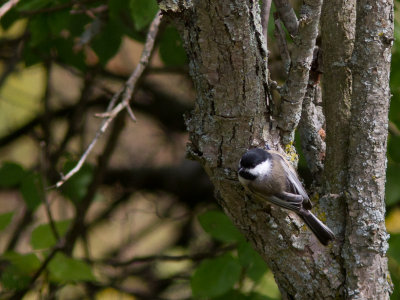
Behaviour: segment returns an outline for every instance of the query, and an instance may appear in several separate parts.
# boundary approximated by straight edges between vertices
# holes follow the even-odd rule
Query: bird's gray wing
[[[285,200],[273,195],[266,195],[257,191],[250,189],[249,189],[254,196],[258,200],[264,201],[268,201],[278,206],[297,212],[302,208],[303,199],[297,199]]]
[[[299,179],[295,170],[291,167],[288,164],[282,157],[276,154],[272,154],[279,157],[279,160],[287,176],[289,185],[293,193],[296,193],[302,196],[303,198],[304,203],[303,204],[305,208],[310,209],[312,208],[312,205],[308,195]]]

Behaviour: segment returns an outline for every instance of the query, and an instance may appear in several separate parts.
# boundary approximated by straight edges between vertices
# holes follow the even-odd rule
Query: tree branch
[[[287,79],[284,85],[280,90],[281,97],[280,112],[278,119],[278,125],[281,130],[283,145],[288,145],[292,143],[294,139],[294,132],[300,120],[302,103],[306,90],[312,61],[315,44],[318,33],[318,28],[321,9],[322,4],[322,0],[311,0],[302,5],[298,31],[296,38],[298,40],[292,54],[291,65]]]
[[[394,12],[393,1],[389,0],[370,1],[362,0],[357,0],[356,11],[357,16],[355,41],[352,62],[353,83],[352,87],[349,154],[349,175],[346,199],[347,209],[345,241],[342,254],[345,259],[344,264],[347,271],[346,284],[347,294],[353,299],[388,299],[392,290],[387,263],[388,236],[385,226],[385,194],[386,160],[389,100],[391,96],[389,82],[391,55],[391,50],[393,43]]]
[[[111,100],[106,112],[100,116],[105,118],[105,119],[91,142],[86,150],[82,155],[75,167],[72,169],[58,181],[54,186],[58,188],[61,186],[70,178],[80,170],[89,155],[100,138],[105,132],[110,124],[114,119],[122,110],[126,109],[135,122],[135,118],[129,104],[131,98],[136,88],[136,83],[141,77],[148,64],[154,48],[155,38],[158,32],[158,28],[161,20],[161,15],[159,11],[150,26],[140,60],[136,68],[127,81],[124,87],[115,94]],[[115,106],[116,102],[122,96],[120,103]]]
[[[291,5],[288,0],[274,0],[274,3],[276,8],[279,13],[279,15],[292,38],[296,36],[298,32],[299,22],[293,9]]]
[[[331,248],[322,246],[309,231],[301,229],[304,224],[296,215],[263,202],[257,202],[246,196],[237,179],[237,165],[242,154],[251,146],[262,146],[267,142],[276,149],[279,142],[279,135],[272,124],[266,105],[268,100],[267,70],[265,62],[265,47],[263,40],[258,2],[253,0],[187,1],[164,0],[159,3],[163,13],[173,19],[184,40],[191,68],[191,73],[197,93],[197,101],[192,115],[187,118],[188,129],[190,133],[189,155],[201,162],[215,187],[217,199],[228,215],[263,257],[274,273],[275,280],[287,299],[318,299],[335,298],[338,289],[343,283],[341,268],[337,253],[333,253]],[[318,21],[303,19],[300,23],[301,34],[306,34],[306,29],[313,29],[314,39],[308,39],[303,47],[310,51],[310,61],[310,65],[314,47]],[[306,71],[302,99],[308,82],[308,70],[305,66]],[[318,10],[319,4],[309,9],[314,13]],[[301,59],[298,57],[292,61],[298,63]],[[310,273],[315,278],[319,280],[310,280]],[[300,67],[296,63],[292,69]]]
[[[291,64],[291,60],[286,40],[286,34],[282,26],[280,21],[279,14],[275,13],[274,14],[274,23],[275,27],[274,34],[281,57],[285,75],[287,75]]]
[[[318,47],[315,47],[312,66],[310,71],[309,80],[306,93],[303,102],[301,118],[298,128],[298,131],[300,136],[302,149],[309,169],[311,172],[315,181],[321,183],[324,163],[326,146],[325,145],[325,132],[323,128],[325,122],[325,118],[322,112],[322,99],[321,90],[319,84],[320,71],[319,68],[321,55]]]
[[[0,19],[14,6],[21,0],[10,0],[6,2],[0,7]]]
[[[324,113],[326,120],[326,157],[324,175],[326,182],[326,186],[329,187],[328,193],[339,194],[343,194],[347,179],[347,164],[348,146],[352,81],[352,76],[350,68],[350,61],[354,46],[356,14],[355,10],[356,4],[356,0],[343,1],[341,0],[332,0],[330,1],[324,1],[322,10],[321,21],[321,31],[323,66],[323,75],[322,88],[324,107]],[[339,212],[333,212],[333,214],[338,216],[343,215],[343,211]]]
[[[264,41],[265,39],[265,46],[267,50],[268,48],[268,25],[269,21],[271,4],[271,0],[264,0],[262,1],[261,10],[261,19],[263,31]]]

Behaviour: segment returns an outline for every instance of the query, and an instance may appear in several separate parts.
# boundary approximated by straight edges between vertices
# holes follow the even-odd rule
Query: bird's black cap
[[[270,157],[270,153],[262,149],[258,148],[254,148],[247,151],[242,157],[240,161],[240,167],[244,168],[249,169],[253,168],[259,164],[265,161]]]

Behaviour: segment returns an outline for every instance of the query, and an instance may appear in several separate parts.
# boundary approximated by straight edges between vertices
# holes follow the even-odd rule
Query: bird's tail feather
[[[327,245],[330,241],[335,239],[335,236],[333,232],[314,215],[309,211],[304,209],[301,209],[298,213],[299,215],[304,221],[307,225],[312,231],[318,239],[323,245]]]

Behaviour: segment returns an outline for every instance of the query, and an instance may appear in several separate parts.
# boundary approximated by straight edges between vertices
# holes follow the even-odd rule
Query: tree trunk
[[[388,81],[391,42],[393,34],[392,4],[381,0],[373,4],[357,3],[359,17],[355,26],[355,6],[353,2],[332,1],[324,5],[322,28],[325,64],[324,102],[327,125],[327,158],[333,160],[325,165],[325,191],[314,212],[333,229],[338,238],[331,246],[325,247],[321,245],[297,215],[267,203],[257,203],[245,194],[237,179],[237,165],[242,154],[251,146],[263,146],[267,143],[273,148],[280,148],[282,136],[286,142],[292,141],[293,131],[298,123],[303,99],[307,86],[319,15],[321,1],[310,1],[303,8],[299,18],[299,33],[294,38],[295,46],[291,69],[283,94],[287,104],[281,105],[280,116],[275,111],[270,96],[265,44],[263,38],[258,1],[252,0],[161,0],[159,4],[164,14],[173,20],[183,38],[189,59],[191,75],[197,92],[197,100],[194,111],[186,119],[190,135],[189,156],[201,162],[214,184],[218,201],[237,226],[253,244],[272,270],[284,299],[335,299],[347,297],[358,299],[387,299],[390,291],[385,251],[387,247],[384,223],[384,192],[387,114],[389,94]],[[287,87],[296,87],[295,95],[288,98]],[[353,54],[354,27],[357,31]],[[372,49],[370,53],[363,50],[366,44]],[[352,68],[348,63],[352,54],[354,62]],[[332,25],[345,24],[336,31]],[[379,104],[379,115],[372,114]],[[336,12],[330,17],[329,9]],[[367,167],[360,167],[366,161]],[[354,96],[351,100],[351,88]]]

